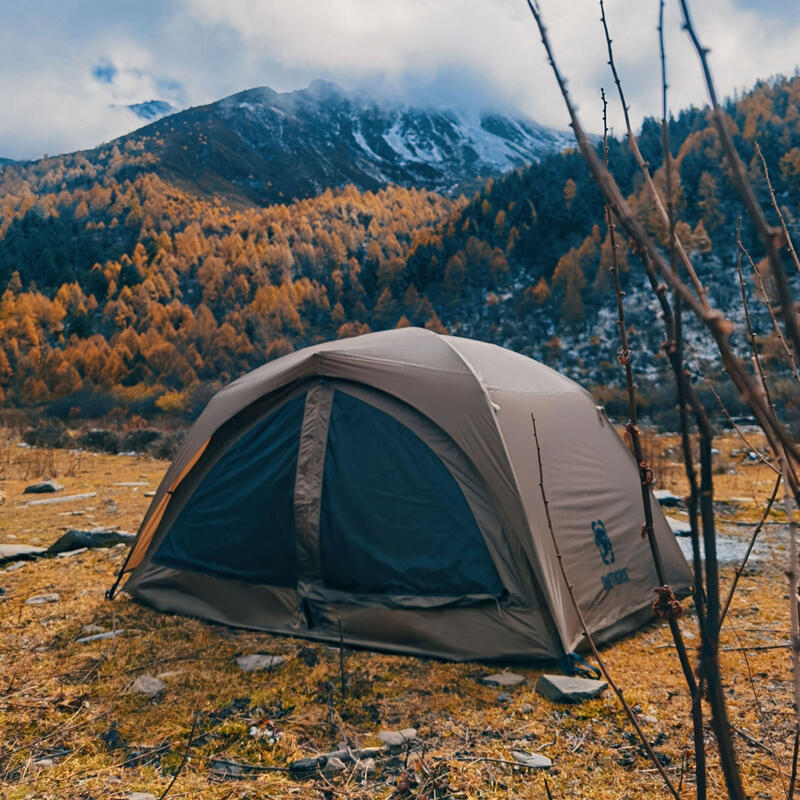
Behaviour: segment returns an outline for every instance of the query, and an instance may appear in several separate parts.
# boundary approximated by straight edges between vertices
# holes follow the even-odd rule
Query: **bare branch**
[[[684,25],[698,54],[712,106],[712,117],[718,132],[720,141],[730,167],[732,181],[749,216],[766,250],[778,293],[784,323],[788,336],[793,343],[796,351],[800,353],[800,323],[795,308],[795,304],[780,255],[780,247],[785,244],[783,231],[770,226],[759,204],[752,187],[747,179],[744,166],[736,150],[728,128],[728,118],[719,105],[714,84],[707,57],[709,51],[700,42],[692,22],[688,6],[688,0],[679,0],[684,20]]]
[[[628,108],[613,56],[612,42],[607,22],[603,0],[600,0],[601,16],[609,59],[608,63],[611,69],[623,110],[629,146],[655,204],[662,224],[670,230],[670,245],[678,255],[704,307],[708,309],[707,293],[695,271],[694,267],[679,238],[675,235],[673,215],[665,206],[652,178],[648,164],[643,158],[631,125]],[[670,163],[665,161],[667,172],[667,181],[671,182]],[[672,192],[668,182],[668,204],[672,203]],[[662,67],[665,68],[662,47]]]
[[[681,799],[669,778],[661,762],[653,750],[633,711],[625,699],[621,690],[613,680],[588,628],[585,618],[574,594],[573,585],[569,579],[553,527],[544,480],[540,446],[535,418],[531,412],[531,416],[539,473],[539,486],[549,531],[559,567],[572,606],[581,625],[581,629],[606,680],[614,692],[641,741],[644,748],[663,780],[670,793],[676,800]]]

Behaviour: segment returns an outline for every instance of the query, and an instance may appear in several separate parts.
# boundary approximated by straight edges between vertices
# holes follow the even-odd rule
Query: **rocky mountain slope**
[[[391,104],[361,93],[347,92],[332,83],[316,80],[307,89],[280,94],[264,86],[244,91],[205,106],[196,107],[162,118],[120,140],[140,143],[158,158],[156,173],[187,190],[262,204],[312,196],[325,190],[351,184],[362,190],[375,190],[392,183],[453,194],[478,188],[484,179],[539,160],[543,156],[562,150],[573,142],[571,134],[548,129],[527,118],[491,112],[471,114],[460,110]]]

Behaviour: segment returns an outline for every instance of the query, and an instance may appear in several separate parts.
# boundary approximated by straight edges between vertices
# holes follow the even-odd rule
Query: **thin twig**
[[[648,164],[643,157],[639,148],[630,122],[629,111],[614,59],[611,39],[607,22],[603,0],[600,0],[601,18],[605,35],[607,50],[609,59],[608,63],[612,72],[622,107],[625,121],[629,146],[655,204],[661,223],[670,230],[671,247],[679,257],[687,272],[701,302],[705,308],[709,309],[706,292],[683,245],[675,234],[674,225],[671,220],[672,214],[666,209],[651,175]]]
[[[781,483],[780,473],[776,480],[773,490],[764,510],[761,518],[754,529],[749,542],[745,553],[740,564],[736,569],[734,573],[734,577],[720,615],[720,625],[723,623],[730,607],[739,580],[745,568],[757,538],[767,519],[771,511]]]
[[[787,248],[799,273],[800,271],[800,261],[796,252],[782,213],[776,199],[769,175],[767,164],[757,141],[754,141],[754,148],[761,161],[767,185],[772,203],[780,222],[781,227],[784,235]]]
[[[770,226],[747,178],[744,166],[739,156],[728,127],[729,119],[719,105],[714,82],[707,58],[709,50],[701,44],[693,24],[688,6],[688,0],[679,0],[684,20],[684,26],[696,50],[701,66],[712,107],[712,117],[730,168],[730,177],[750,218],[766,250],[770,266],[777,290],[786,332],[793,343],[796,351],[800,353],[800,326],[789,282],[780,257],[780,246],[785,243],[783,231]]]
[[[791,351],[781,329],[771,301],[759,271],[747,249],[742,245],[742,251],[745,255],[750,265],[755,283],[758,288],[768,310],[773,327],[786,356],[795,378],[800,384],[800,376],[794,355]]]
[[[198,717],[197,711],[195,711],[193,715],[193,720],[183,757],[177,769],[170,782],[161,795],[160,794],[159,800],[164,800],[188,761]]]

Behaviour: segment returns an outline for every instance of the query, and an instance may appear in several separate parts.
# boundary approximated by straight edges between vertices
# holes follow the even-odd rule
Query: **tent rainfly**
[[[131,572],[124,590],[153,607],[237,626],[325,641],[339,641],[340,621],[348,645],[460,660],[559,658],[586,645],[559,569],[542,502],[530,413],[535,413],[542,451],[545,484],[559,550],[590,631],[603,641],[633,630],[649,617],[657,580],[648,544],[640,535],[643,518],[638,468],[621,439],[584,389],[546,366],[501,347],[412,327],[317,345],[286,355],[240,378],[214,396],[189,433],[155,495],[121,574]],[[668,581],[679,596],[688,594],[691,574],[669,527],[654,501],[655,531]]]

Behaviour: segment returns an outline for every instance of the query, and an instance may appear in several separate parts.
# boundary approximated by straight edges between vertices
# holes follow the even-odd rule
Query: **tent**
[[[558,566],[542,503],[530,413],[535,414],[542,451],[544,479],[555,532],[567,571],[590,630],[602,641],[634,629],[650,616],[656,578],[648,543],[640,537],[643,518],[638,468],[618,434],[584,389],[546,366],[498,346],[407,327],[311,346],[277,359],[240,378],[217,393],[191,429],[153,499],[122,572],[130,573],[124,590],[155,608],[254,629],[337,643],[341,630],[348,645],[459,660],[528,660],[563,656],[585,644]],[[654,501],[656,534],[669,582],[680,597],[688,593],[691,575],[670,528]]]

